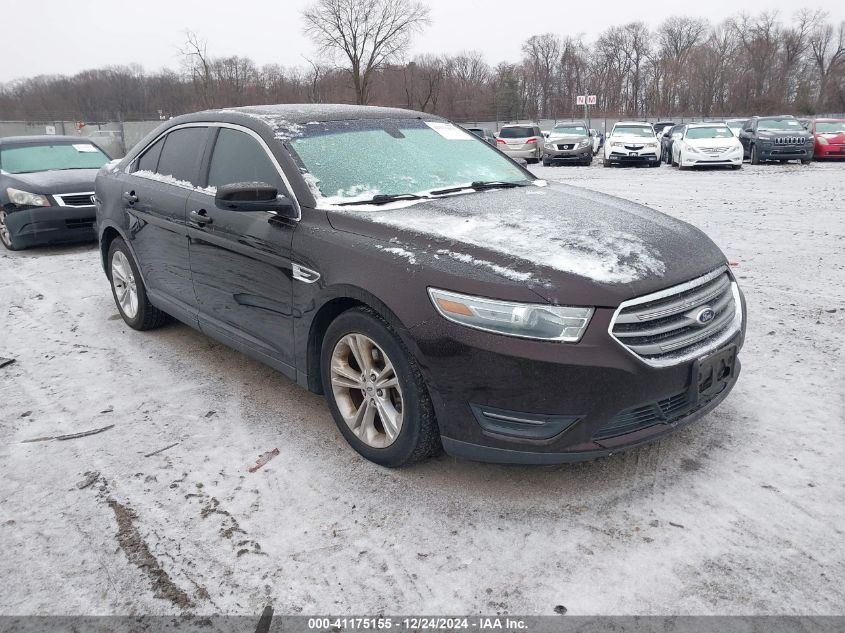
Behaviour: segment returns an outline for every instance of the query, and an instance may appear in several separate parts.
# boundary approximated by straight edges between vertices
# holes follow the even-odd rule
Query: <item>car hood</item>
[[[59,194],[94,191],[94,181],[99,169],[68,169],[66,170],[56,170],[18,174],[8,174],[4,176],[7,180],[9,186],[21,189],[36,194]]]
[[[721,250],[699,229],[664,214],[626,200],[572,186],[554,185],[496,190],[451,196],[390,209],[369,206],[366,210],[350,207],[328,211],[329,221],[338,230],[369,236],[387,245],[379,248],[422,261],[438,267],[438,262],[463,265],[458,275],[476,279],[480,270],[498,275],[500,282],[530,287],[536,294],[557,304],[615,306],[621,301],[687,281],[726,264]]]
[[[740,140],[736,137],[732,136],[731,137],[719,138],[712,138],[692,139],[688,138],[684,139],[687,145],[693,146],[698,149],[716,148],[723,147],[741,146]]]
[[[657,137],[646,137],[630,135],[615,135],[607,139],[611,143],[640,144],[645,144],[653,141],[655,142],[659,141]]]
[[[588,140],[588,137],[583,135],[550,135],[547,140],[551,142],[560,143],[577,143],[584,140]]]
[[[773,131],[760,129],[757,134],[759,139],[764,140],[768,140],[785,137],[797,137],[808,138],[812,136],[808,130],[804,129],[792,131]]]
[[[817,138],[821,137],[825,139],[830,143],[837,144],[845,144],[845,132],[840,133],[816,133],[814,136]]]

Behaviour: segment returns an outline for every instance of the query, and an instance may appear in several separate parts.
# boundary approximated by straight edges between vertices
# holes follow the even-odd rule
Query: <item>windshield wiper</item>
[[[338,206],[343,206],[369,204],[377,205],[386,204],[394,201],[428,199],[428,196],[423,196],[412,193],[401,193],[399,194],[378,194],[367,200],[360,200],[338,203]]]
[[[431,191],[431,195],[442,195],[461,191],[467,189],[473,189],[477,191],[499,188],[510,188],[527,186],[527,183],[523,182],[499,181],[475,181],[467,185],[460,186],[444,189]]]

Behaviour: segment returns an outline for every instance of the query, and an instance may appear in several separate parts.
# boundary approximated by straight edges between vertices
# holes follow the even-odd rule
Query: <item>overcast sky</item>
[[[252,57],[259,65],[272,62],[288,66],[304,64],[304,56],[313,56],[312,46],[302,34],[301,10],[310,0],[143,0],[136,2],[117,2],[113,0],[2,0],[3,51],[0,55],[0,82],[41,74],[71,74],[84,69],[137,62],[148,70],[179,66],[179,49],[189,28],[207,40],[209,54],[216,56],[238,55]],[[658,0],[613,2],[544,0],[517,2],[513,0],[427,0],[432,12],[432,25],[414,42],[413,53],[453,53],[474,48],[483,52],[490,63],[519,59],[521,43],[531,35],[544,32],[593,36],[608,26],[642,19],[653,27],[672,14],[699,15],[717,23],[742,8],[750,13],[776,9],[786,19],[802,6],[825,9],[836,22],[845,19],[845,3],[841,0],[819,0],[805,4],[795,0],[710,0],[694,3]]]

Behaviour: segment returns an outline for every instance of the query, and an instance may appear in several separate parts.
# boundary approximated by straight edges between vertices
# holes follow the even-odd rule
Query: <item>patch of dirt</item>
[[[118,527],[117,539],[120,546],[130,561],[149,576],[155,597],[168,600],[181,609],[191,608],[195,605],[186,592],[179,587],[162,568],[134,524],[137,514],[130,508],[111,498],[107,502],[114,512]]]

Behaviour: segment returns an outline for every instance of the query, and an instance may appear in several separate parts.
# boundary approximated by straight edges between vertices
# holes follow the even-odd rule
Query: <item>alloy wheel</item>
[[[0,211],[0,239],[7,248],[11,248],[11,235],[6,223],[6,218],[7,214],[6,211]]]
[[[138,292],[135,277],[127,257],[122,251],[116,250],[112,258],[111,267],[111,278],[116,298],[121,309],[125,316],[129,319],[134,319],[138,311]]]
[[[335,346],[331,357],[330,374],[331,386],[337,407],[343,419],[353,433],[368,446],[375,448],[385,448],[393,444],[402,429],[403,417],[403,397],[394,366],[382,348],[370,338],[360,333],[350,333],[340,339]]]

